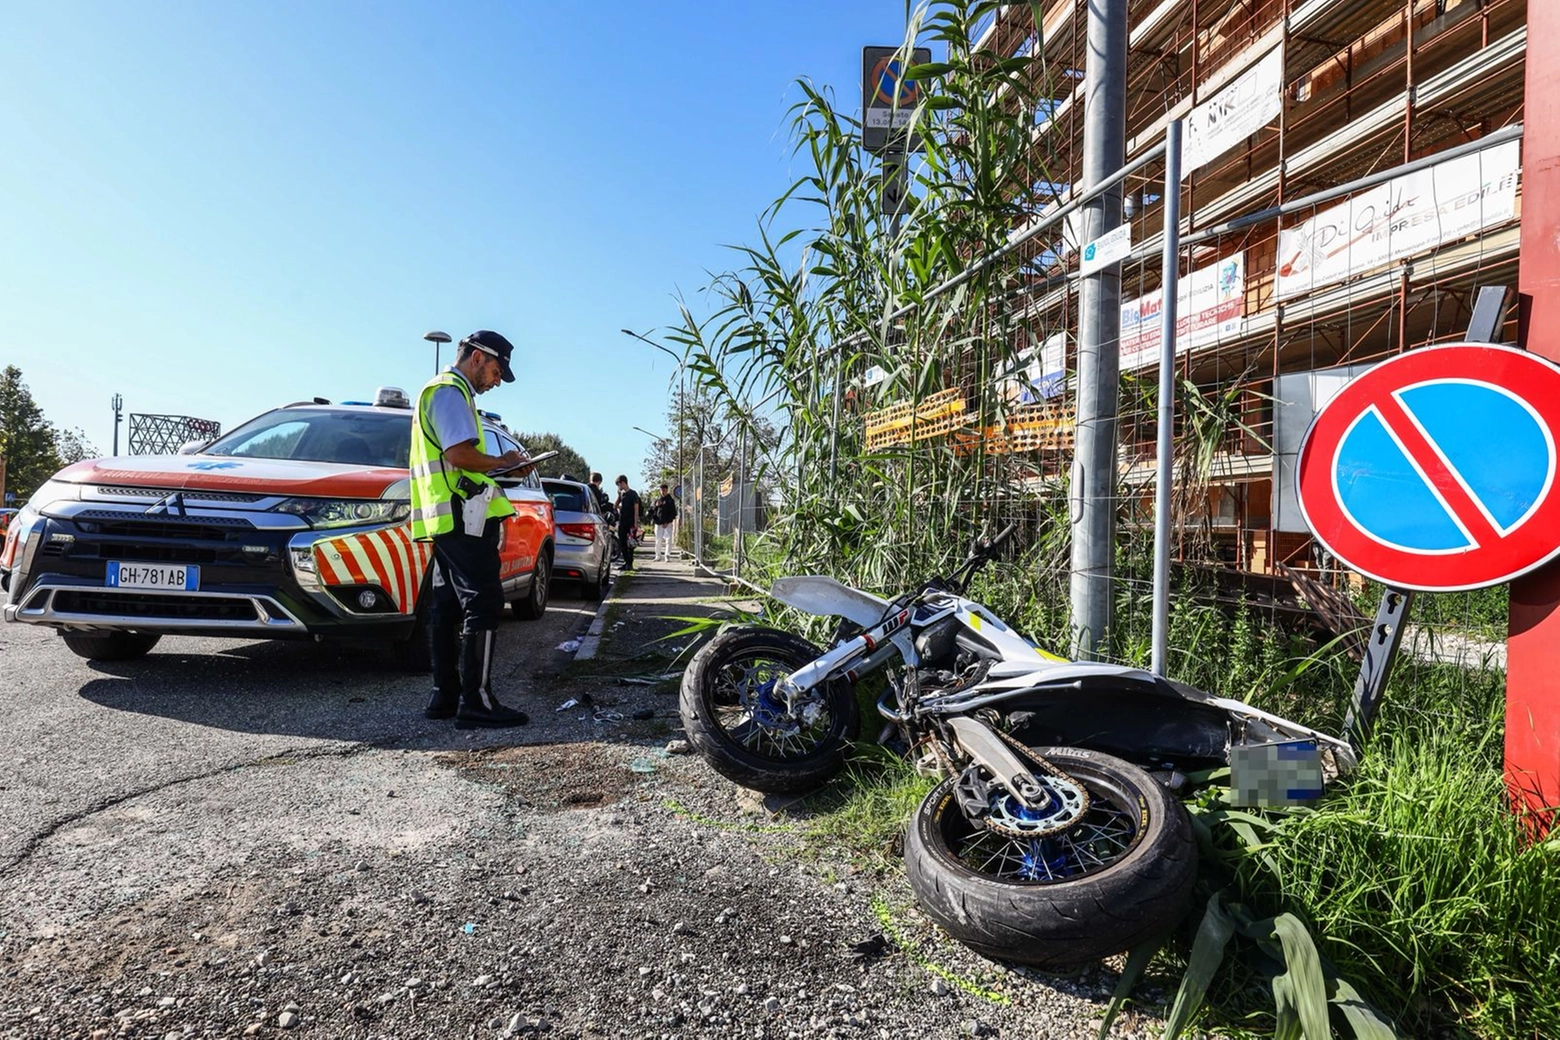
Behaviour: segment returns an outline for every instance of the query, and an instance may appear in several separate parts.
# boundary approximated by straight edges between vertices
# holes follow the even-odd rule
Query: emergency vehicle
[[[207,445],[191,444],[175,456],[135,456],[83,461],[67,467],[39,488],[9,526],[0,555],[0,597],[5,621],[54,626],[74,653],[93,660],[125,660],[147,654],[164,634],[266,638],[370,637],[390,644],[400,665],[426,671],[431,545],[411,539],[408,459],[414,412],[405,391],[382,387],[371,402],[332,402],[319,398],[268,411]],[[554,551],[553,508],[535,473],[497,479],[516,511],[503,521],[499,555],[506,598],[518,616],[533,620],[545,612]],[[497,455],[522,446],[495,414],[480,411],[488,453]]]

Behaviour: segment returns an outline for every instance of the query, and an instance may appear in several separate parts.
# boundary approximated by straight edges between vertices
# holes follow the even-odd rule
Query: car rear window
[[[564,490],[557,490],[549,488],[547,492],[556,511],[586,512],[586,508],[582,495],[575,492]]]
[[[402,469],[408,466],[412,415],[404,411],[283,408],[258,417],[214,442],[202,453],[228,456],[337,463]]]

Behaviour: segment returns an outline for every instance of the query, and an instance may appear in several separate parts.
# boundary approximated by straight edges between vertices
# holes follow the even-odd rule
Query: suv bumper
[[[118,509],[84,501],[51,516],[32,517],[22,532],[5,582],[7,601],[0,613],[7,622],[31,623],[72,630],[129,630],[268,638],[330,634],[393,637],[409,632],[413,620],[380,585],[326,585],[315,568],[315,543],[353,536],[352,529],[316,531],[277,514],[205,511],[181,517],[150,516],[142,509]],[[106,584],[107,565],[111,560],[193,565],[200,567],[200,584],[195,592],[116,588]],[[373,590],[374,607],[362,608],[358,596]]]

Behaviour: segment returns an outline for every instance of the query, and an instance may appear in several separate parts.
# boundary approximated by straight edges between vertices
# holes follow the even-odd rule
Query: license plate
[[[199,589],[199,567],[195,565],[167,565],[111,561],[107,563],[106,585],[110,587],[192,592]]]
[[[1323,785],[1320,748],[1315,740],[1298,740],[1232,747],[1230,754],[1230,778],[1233,804],[1247,807],[1274,807],[1304,804],[1321,798]]]

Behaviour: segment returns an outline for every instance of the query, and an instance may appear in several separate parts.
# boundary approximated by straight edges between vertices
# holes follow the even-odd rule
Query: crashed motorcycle
[[[818,787],[841,769],[860,729],[859,685],[878,672],[887,680],[875,706],[885,722],[878,742],[903,749],[943,779],[919,805],[903,842],[908,878],[924,911],[952,936],[984,955],[1044,967],[1071,965],[1120,952],[1171,930],[1187,910],[1198,860],[1188,815],[1176,795],[1190,773],[1229,765],[1237,804],[1273,804],[1317,797],[1324,777],[1352,770],[1356,759],[1349,743],[1256,709],[1134,668],[1068,660],[1043,651],[965,593],[972,579],[1013,534],[1012,526],[993,539],[978,539],[967,559],[951,572],[889,601],[822,576],[783,577],[771,589],[773,599],[806,613],[840,620],[827,650],[783,630],[751,626],[726,627],[697,653],[681,678],[680,713],[690,743],[718,772],[742,785],[767,792],[795,794]]]

